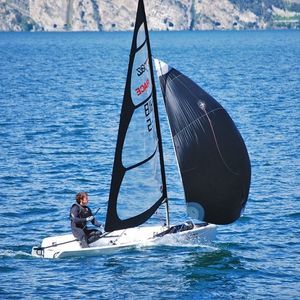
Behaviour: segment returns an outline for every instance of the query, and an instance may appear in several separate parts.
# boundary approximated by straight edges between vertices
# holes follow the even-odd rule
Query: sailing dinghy
[[[183,74],[159,60],[154,61],[157,70],[173,140],[176,155],[184,189],[188,215],[197,222],[188,221],[181,224],[171,225],[169,219],[169,207],[160,126],[150,44],[143,1],[139,1],[128,67],[128,71],[120,119],[119,128],[104,232],[98,240],[90,244],[90,248],[82,248],[79,242],[70,234],[45,238],[39,247],[33,247],[31,255],[47,258],[58,258],[93,255],[112,252],[125,248],[151,244],[170,236],[186,240],[211,241],[216,235],[216,224],[229,224],[238,219],[245,208],[250,186],[250,163],[246,147],[240,134],[228,114],[221,105],[191,80]],[[149,226],[144,225],[162,205],[166,207],[166,219],[163,225]]]

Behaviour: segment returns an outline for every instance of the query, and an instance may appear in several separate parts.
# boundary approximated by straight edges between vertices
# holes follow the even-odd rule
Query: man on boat
[[[78,239],[81,243],[82,248],[86,248],[89,247],[89,243],[96,241],[101,235],[101,231],[95,229],[91,229],[87,228],[87,222],[91,222],[94,226],[101,227],[101,224],[97,221],[93,215],[91,209],[87,205],[89,201],[87,192],[79,192],[76,196],[76,203],[73,204],[70,210],[71,227],[73,235]]]

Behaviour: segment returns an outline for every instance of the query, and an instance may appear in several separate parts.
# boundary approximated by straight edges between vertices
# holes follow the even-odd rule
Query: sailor
[[[71,207],[70,211],[71,227],[73,235],[78,239],[81,243],[82,248],[88,248],[89,244],[97,240],[101,235],[101,231],[94,229],[90,229],[86,227],[88,222],[91,222],[94,226],[101,227],[102,225],[97,221],[93,215],[91,209],[87,205],[89,201],[87,192],[79,192],[76,196],[76,202]]]

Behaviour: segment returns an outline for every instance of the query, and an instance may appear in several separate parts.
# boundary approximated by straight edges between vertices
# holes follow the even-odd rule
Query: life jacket
[[[73,207],[76,206],[80,209],[79,210],[78,217],[81,218],[86,218],[90,216],[91,214],[89,208],[82,207],[82,206],[77,203],[75,203],[71,206],[69,216],[71,221],[73,220],[72,211]]]

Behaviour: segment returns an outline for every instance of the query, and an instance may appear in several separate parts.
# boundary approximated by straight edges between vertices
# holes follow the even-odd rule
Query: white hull
[[[177,232],[168,232],[168,228],[164,226],[155,226],[131,228],[124,230],[120,230],[109,233],[105,235],[95,242],[91,244],[89,248],[82,248],[79,242],[75,240],[72,234],[44,238],[40,247],[33,247],[32,251],[32,255],[37,257],[52,258],[61,258],[79,256],[91,256],[111,253],[126,248],[152,245],[156,242],[160,242],[163,244],[165,237],[172,237],[189,241],[208,242],[216,238],[216,225],[211,224],[205,225],[193,225],[191,229],[186,229],[182,230],[184,224],[176,226]]]

